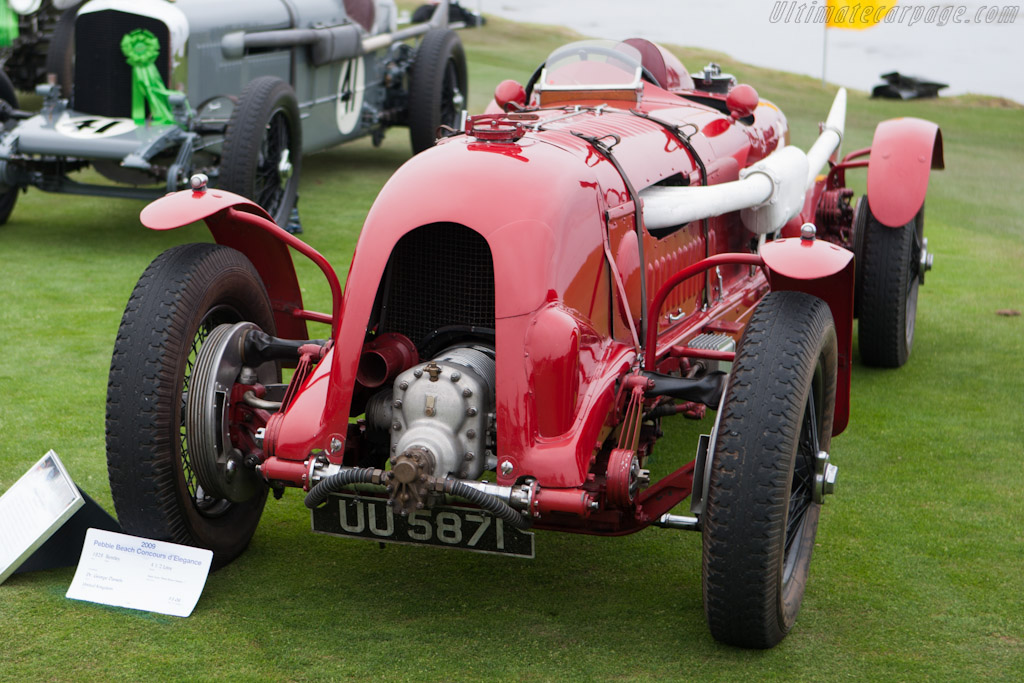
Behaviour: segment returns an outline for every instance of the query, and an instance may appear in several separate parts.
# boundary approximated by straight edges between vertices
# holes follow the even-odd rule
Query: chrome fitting
[[[696,517],[683,516],[666,513],[660,516],[657,521],[653,522],[653,525],[663,528],[691,531],[700,531],[700,520]]]
[[[813,500],[817,503],[823,503],[825,496],[834,493],[838,469],[837,467],[829,463],[829,454],[825,451],[819,451],[815,459],[815,478],[813,490]]]

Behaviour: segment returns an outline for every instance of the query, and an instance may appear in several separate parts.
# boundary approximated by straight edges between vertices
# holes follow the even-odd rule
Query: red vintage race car
[[[304,489],[316,532],[525,556],[534,555],[534,529],[621,536],[654,525],[703,534],[703,590],[708,622],[715,638],[744,647],[771,647],[787,634],[801,604],[822,503],[835,484],[830,441],[848,425],[853,316],[859,314],[860,354],[869,365],[900,366],[912,347],[917,290],[930,263],[921,221],[930,168],[942,168],[941,135],[936,125],[912,118],[880,123],[872,148],[837,157],[845,119],[845,92],[840,90],[817,141],[807,153],[788,145],[787,121],[779,109],[712,65],[692,77],[672,54],[646,40],[576,42],[553,53],[525,86],[502,82],[490,110],[401,167],[384,187],[363,226],[345,288],[322,255],[276,226],[256,204],[193,179],[193,189],[154,201],[141,215],[144,225],[162,231],[205,219],[217,243],[180,245],[159,256],[141,277],[124,313],[111,365],[106,421],[111,489],[120,521],[130,533],[211,548],[220,566],[242,553],[255,530],[268,492]],[[654,482],[646,465],[666,417],[701,417],[715,409],[714,428]],[[329,314],[304,309],[291,256],[293,250],[319,265],[334,296]],[[844,173],[866,165],[868,193],[853,208]],[[330,339],[309,339],[307,320],[331,324]],[[289,382],[281,383],[281,366],[295,367]],[[689,515],[672,511],[689,497]]]

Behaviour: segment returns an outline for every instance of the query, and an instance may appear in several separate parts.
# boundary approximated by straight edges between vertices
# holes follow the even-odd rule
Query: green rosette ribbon
[[[17,14],[9,7],[7,0],[0,0],[0,47],[11,47],[19,35],[19,23]]]
[[[144,29],[136,29],[126,34],[121,40],[121,48],[132,71],[132,120],[139,125],[146,123],[146,108],[147,104],[154,123],[170,124],[175,122],[168,101],[169,92],[164,85],[155,63],[160,51],[159,41],[153,33]]]

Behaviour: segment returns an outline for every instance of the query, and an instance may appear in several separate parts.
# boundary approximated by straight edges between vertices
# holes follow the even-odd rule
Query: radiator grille
[[[113,10],[105,10],[79,15],[75,25],[75,59],[72,104],[73,109],[85,113],[114,117],[131,117],[132,72],[121,49],[121,40],[128,33],[137,29],[145,29],[153,33],[160,42],[160,51],[156,64],[163,82],[168,82],[171,59],[168,29],[164,23],[156,19]]]
[[[494,285],[493,264],[487,241],[476,232],[457,224],[435,224],[416,229],[402,238],[392,254],[388,268],[386,293],[381,311],[381,331],[402,333],[417,343],[438,328],[451,325],[469,325],[494,328]]]

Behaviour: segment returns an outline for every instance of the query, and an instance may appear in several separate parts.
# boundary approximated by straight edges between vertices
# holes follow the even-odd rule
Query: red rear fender
[[[884,121],[877,126],[872,143],[867,176],[867,192],[872,212],[877,220],[890,227],[901,227],[910,221],[923,205],[929,181],[930,169],[944,169],[942,137],[939,127],[934,123],[921,119],[909,117]]]

